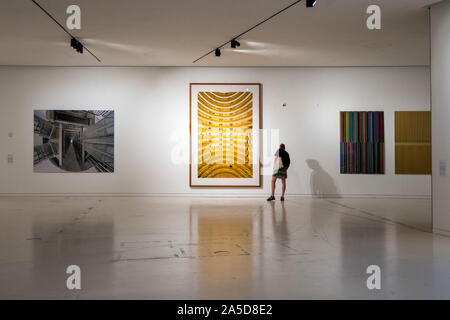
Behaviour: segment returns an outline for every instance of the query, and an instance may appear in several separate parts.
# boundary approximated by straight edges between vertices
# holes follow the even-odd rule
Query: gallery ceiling
[[[77,37],[103,61],[98,62],[86,52],[81,56],[69,46],[69,37],[30,0],[4,0],[0,2],[1,38],[0,65],[92,66],[351,66],[408,66],[429,64],[429,15],[427,6],[439,0],[319,0],[315,8],[306,8],[303,1],[239,39],[241,45],[238,50],[224,49],[220,58],[212,54],[196,63],[191,63],[197,58],[288,5],[295,0],[79,0],[37,0],[64,25],[67,18],[66,7],[75,3],[81,7],[82,29],[71,32]],[[366,8],[372,4],[378,4],[382,10],[382,30],[369,31],[366,26]]]

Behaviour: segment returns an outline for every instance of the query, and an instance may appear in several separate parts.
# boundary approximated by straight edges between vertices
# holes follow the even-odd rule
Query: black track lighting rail
[[[216,48],[206,53],[197,59],[192,62],[195,63],[212,53],[217,51],[215,50],[219,49],[219,52],[222,47],[223,47],[229,43],[236,40],[242,36],[258,27],[268,21],[280,14],[289,9],[297,4],[303,0],[298,0],[293,3],[275,13],[274,14],[255,25],[243,32],[224,43]]]
[[[73,38],[74,40],[80,44],[81,44],[82,48],[83,48],[89,53],[99,62],[101,62],[101,60],[91,51],[83,44],[82,44],[80,40],[78,39],[67,30],[65,29],[63,25],[56,20],[53,16],[36,1],[34,0],[30,0],[37,6],[51,19],[66,33],[71,37],[71,43]]]

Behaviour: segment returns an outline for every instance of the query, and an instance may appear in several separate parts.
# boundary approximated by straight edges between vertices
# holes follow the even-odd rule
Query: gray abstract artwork
[[[96,173],[114,172],[114,110],[34,110],[34,172],[61,173],[65,172]]]

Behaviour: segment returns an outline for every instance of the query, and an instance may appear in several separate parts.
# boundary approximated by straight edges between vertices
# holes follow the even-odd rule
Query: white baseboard
[[[169,197],[192,198],[265,198],[269,195],[265,193],[251,193],[245,194],[241,193],[237,194],[229,193],[201,193],[196,192],[192,193],[0,193],[0,197]],[[294,194],[286,194],[286,198],[350,198],[387,199],[418,199],[431,200],[431,196],[423,195],[396,195],[388,194],[390,195],[376,194],[353,194],[331,195]],[[275,195],[279,197],[281,195],[277,194]]]
[[[433,233],[444,236],[449,237],[450,237],[450,231],[437,228],[433,228]]]

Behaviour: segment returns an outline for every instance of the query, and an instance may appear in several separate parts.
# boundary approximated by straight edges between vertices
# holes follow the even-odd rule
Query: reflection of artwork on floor
[[[258,144],[254,142],[260,126],[259,120],[260,98],[260,86],[256,84],[191,84],[191,137],[192,141],[191,186],[260,186],[260,176]]]
[[[340,147],[340,170],[342,174],[384,174],[385,170],[384,158],[385,156],[384,133],[384,112],[340,112],[340,119],[341,140]]]
[[[66,172],[114,172],[114,111],[106,110],[77,111],[57,110],[34,110],[34,172],[49,172],[53,173]]]
[[[430,175],[432,170],[431,159],[431,111],[399,111],[395,113],[395,170],[396,174],[407,174]]]

